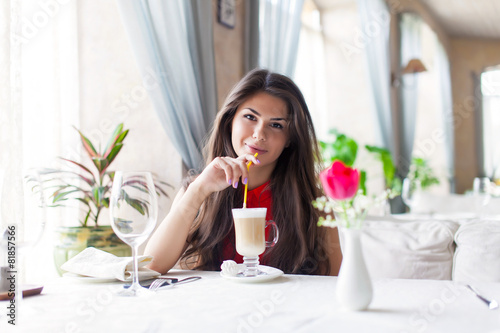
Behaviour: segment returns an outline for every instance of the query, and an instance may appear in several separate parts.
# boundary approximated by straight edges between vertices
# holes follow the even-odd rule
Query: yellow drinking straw
[[[244,197],[244,202],[243,207],[245,210],[246,206],[247,196],[248,184],[248,180],[247,178],[247,183],[245,184]],[[247,165],[247,170],[249,170],[250,165],[251,167],[252,162],[251,160]],[[255,153],[254,157],[257,157],[258,153]]]

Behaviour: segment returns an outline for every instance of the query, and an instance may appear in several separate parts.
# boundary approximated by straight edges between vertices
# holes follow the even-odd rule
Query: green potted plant
[[[97,150],[92,142],[77,129],[83,146],[91,162],[89,167],[70,159],[61,158],[66,164],[76,167],[76,171],[69,168],[64,170],[58,169],[44,169],[42,172],[49,196],[48,207],[57,207],[66,206],[70,203],[77,203],[85,209],[78,227],[58,227],[56,231],[59,240],[54,249],[54,258],[57,270],[61,274],[60,266],[69,259],[77,254],[87,247],[95,247],[119,256],[130,256],[130,247],[121,241],[114,233],[111,226],[99,226],[99,218],[103,210],[109,207],[110,193],[115,172],[108,169],[123,147],[123,142],[130,130],[123,130],[123,124],[119,124],[112,134],[107,144],[103,150]],[[162,186],[171,186],[164,182],[155,180],[155,184],[158,195],[168,195]]]
[[[428,162],[426,159],[419,157],[413,157],[408,176],[412,180],[416,179],[420,180],[421,188],[426,189],[434,185],[438,185],[440,183],[439,179],[435,176],[434,172],[430,166],[429,167]]]
[[[377,159],[381,161],[384,175],[385,183],[386,188],[391,190],[398,194],[401,193],[402,183],[399,177],[397,177],[397,171],[392,159],[392,154],[388,149],[380,147],[368,145],[365,145],[365,149],[369,152],[375,155]]]

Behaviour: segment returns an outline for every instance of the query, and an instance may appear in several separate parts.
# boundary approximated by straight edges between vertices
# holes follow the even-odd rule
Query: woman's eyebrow
[[[257,111],[251,108],[247,107],[246,109],[250,110],[250,111],[258,116],[261,116],[261,114]],[[272,118],[269,120],[276,121],[288,121],[284,118]]]

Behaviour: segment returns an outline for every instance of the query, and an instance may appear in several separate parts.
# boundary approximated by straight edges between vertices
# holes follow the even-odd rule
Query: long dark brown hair
[[[279,242],[272,248],[267,250],[263,259],[267,265],[281,269],[286,273],[313,274],[328,274],[330,268],[325,249],[325,232],[317,227],[319,213],[310,203],[322,193],[317,183],[319,150],[311,118],[302,93],[292,80],[285,76],[262,69],[256,69],[249,72],[232,90],[218,114],[205,149],[206,165],[216,157],[223,156],[237,157],[231,142],[232,121],[239,106],[256,93],[263,92],[283,100],[287,105],[289,124],[289,143],[280,156],[271,177],[269,186],[272,194],[272,216],[280,231]],[[213,270],[220,269],[224,239],[233,236],[231,208],[242,207],[243,185],[236,189],[229,187],[222,191],[211,194],[202,205],[188,237],[188,248],[181,258],[181,262],[196,269]]]

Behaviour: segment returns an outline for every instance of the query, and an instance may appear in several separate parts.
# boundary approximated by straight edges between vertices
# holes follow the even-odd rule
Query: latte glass
[[[278,229],[274,221],[266,221],[266,216],[267,208],[244,208],[240,209],[232,209],[234,223],[236,243],[236,251],[243,256],[245,267],[245,271],[240,275],[247,277],[253,277],[264,273],[258,270],[259,260],[259,255],[265,252],[266,247],[272,247],[277,243],[279,236]],[[272,241],[267,241],[265,235],[265,228],[269,226],[273,228],[274,237]]]

